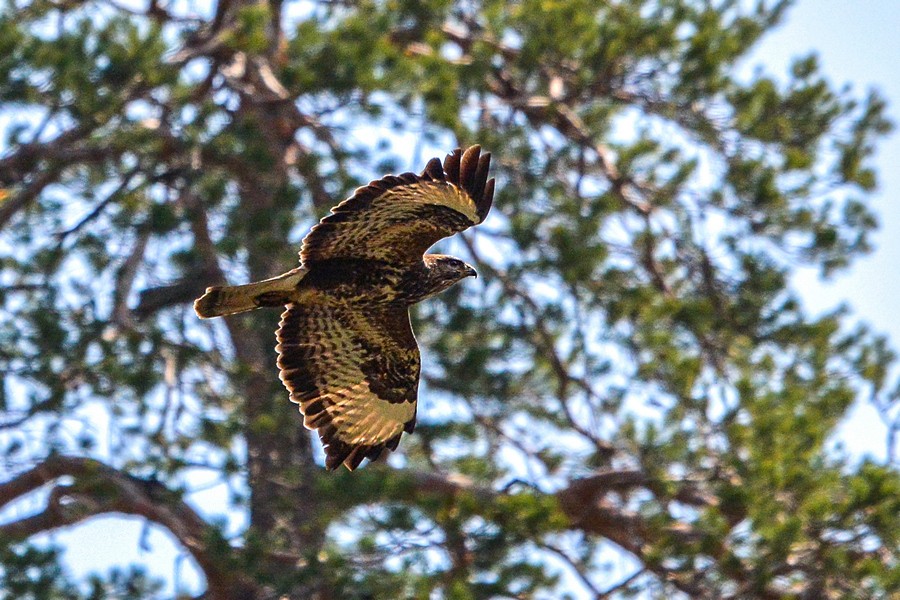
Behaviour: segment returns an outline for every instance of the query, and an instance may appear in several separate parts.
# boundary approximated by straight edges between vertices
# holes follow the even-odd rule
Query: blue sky
[[[813,47],[819,51],[821,68],[837,86],[849,82],[859,92],[874,88],[888,99],[890,118],[900,127],[900,5],[896,0],[865,0],[854,2],[835,0],[805,0],[798,3],[783,26],[762,43],[758,57],[773,70],[785,64],[792,57]],[[881,218],[881,227],[874,237],[876,249],[874,253],[856,262],[849,272],[839,274],[832,282],[819,283],[814,273],[803,273],[796,281],[811,309],[821,309],[843,301],[850,302],[856,313],[892,338],[895,342],[900,342],[900,322],[896,312],[900,295],[900,211],[897,206],[900,192],[900,133],[893,132],[880,146],[876,160],[881,184],[873,199],[873,204]]]
[[[861,96],[871,87],[877,88],[889,101],[889,113],[894,121],[900,122],[900,0],[801,0],[789,13],[783,25],[763,41],[746,68],[762,65],[770,74],[783,74],[791,58],[814,49],[819,52],[823,70],[837,88],[848,82]],[[875,252],[829,282],[821,282],[814,271],[800,272],[794,281],[810,310],[820,312],[844,302],[850,304],[858,317],[891,338],[895,347],[900,346],[900,320],[896,298],[900,297],[900,211],[897,206],[900,187],[900,135],[894,134],[880,146],[876,162],[882,185],[873,200],[877,213],[881,216],[882,226],[875,236]],[[153,574],[168,579],[171,592],[175,578],[179,580],[181,591],[198,593],[200,583],[188,562],[178,559],[178,552],[166,533],[155,527],[150,528],[141,549],[143,523],[136,519],[101,518],[68,531],[55,533],[51,537],[68,546],[67,561],[72,570],[80,573],[134,562],[146,565]],[[844,424],[839,435],[846,448],[856,456],[871,455],[882,459],[885,447],[884,428],[873,409],[861,402]],[[207,494],[193,500],[223,506]]]
[[[775,32],[763,40],[754,58],[772,72],[782,72],[791,57],[817,49],[822,69],[836,87],[849,83],[860,95],[875,87],[888,101],[890,119],[900,126],[900,2],[893,0],[863,0],[852,2],[837,0],[802,0],[789,12],[785,23]],[[848,272],[841,272],[830,281],[822,282],[813,270],[802,271],[793,279],[810,311],[819,312],[846,302],[851,306],[856,316],[890,338],[895,349],[900,347],[900,300],[900,237],[900,129],[881,143],[875,162],[880,178],[880,187],[872,199],[876,211],[881,217],[881,227],[874,237],[875,252],[857,261]],[[839,437],[849,451],[856,455],[868,454],[884,459],[886,429],[871,406],[860,401],[841,429]],[[894,368],[894,376],[900,374],[900,369]]]

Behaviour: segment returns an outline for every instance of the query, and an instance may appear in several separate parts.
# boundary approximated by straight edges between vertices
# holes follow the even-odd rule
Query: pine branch
[[[623,508],[613,495],[626,495],[643,490],[655,493],[673,483],[675,488],[672,498],[683,503],[699,507],[715,505],[715,498],[705,493],[693,482],[669,482],[657,481],[640,471],[633,469],[611,469],[598,472],[588,477],[572,480],[568,486],[550,494],[569,523],[567,530],[577,530],[589,536],[606,538],[640,559],[647,570],[654,573],[663,580],[695,598],[714,598],[716,594],[701,583],[688,577],[689,573],[677,572],[647,558],[647,549],[667,540],[683,544],[693,544],[701,541],[703,535],[691,525],[684,522],[661,526],[652,524],[644,516]],[[465,496],[485,508],[497,505],[506,494],[478,484],[463,476],[430,472],[396,471],[392,475],[405,485],[383,487],[384,500],[400,502],[421,502],[423,498],[439,498],[444,500]],[[736,566],[735,579],[750,582],[753,576],[751,570]],[[779,598],[781,592],[773,589],[759,591],[759,598]],[[541,491],[529,491],[524,493],[547,497]],[[373,474],[383,468],[372,465],[369,470]],[[372,495],[377,496],[377,491],[373,488]]]

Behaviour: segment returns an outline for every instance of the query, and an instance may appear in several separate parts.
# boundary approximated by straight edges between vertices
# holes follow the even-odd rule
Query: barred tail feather
[[[254,309],[258,307],[254,300],[254,295],[245,289],[240,289],[244,286],[216,286],[207,288],[205,294],[194,302],[194,309],[199,318],[204,319],[240,313]]]
[[[194,310],[201,319],[211,318],[241,313],[261,307],[280,307],[290,302],[297,285],[306,273],[306,269],[300,267],[277,277],[257,282],[235,286],[215,286],[207,288],[205,294],[194,301]]]

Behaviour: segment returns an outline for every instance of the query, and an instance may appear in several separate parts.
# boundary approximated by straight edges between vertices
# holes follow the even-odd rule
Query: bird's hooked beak
[[[467,267],[466,274],[467,278],[469,276],[477,278],[477,272],[472,266],[468,265],[466,265]]]

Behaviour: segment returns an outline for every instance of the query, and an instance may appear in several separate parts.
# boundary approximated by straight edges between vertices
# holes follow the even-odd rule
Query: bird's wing
[[[482,222],[490,211],[494,189],[494,179],[487,179],[490,162],[490,153],[481,154],[480,146],[475,145],[463,152],[458,148],[446,157],[443,164],[436,158],[431,159],[421,174],[405,173],[398,176],[387,176],[356,190],[352,196],[338,205],[311,230],[304,240],[300,254],[302,263],[308,266],[317,261],[339,258],[375,259],[398,264],[419,262],[425,251],[437,241]]]
[[[386,306],[363,311],[350,305],[332,302],[290,304],[284,312],[277,332],[280,378],[289,391],[291,400],[299,404],[307,428],[317,430],[325,448],[327,469],[334,469],[342,463],[353,471],[364,458],[376,459],[385,448],[396,449],[403,432],[411,433],[415,425],[417,390],[420,368],[419,352],[411,327],[407,308],[400,306]]]

